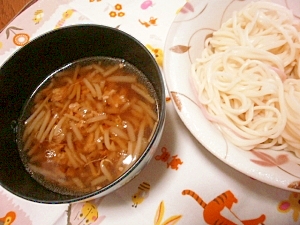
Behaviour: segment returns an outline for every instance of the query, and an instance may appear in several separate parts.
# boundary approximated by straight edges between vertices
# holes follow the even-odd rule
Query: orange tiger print
[[[201,197],[198,194],[191,190],[183,190],[181,195],[188,195],[190,196],[197,201],[200,206],[204,209],[203,213],[203,217],[205,221],[207,224],[220,225],[235,225],[237,224],[233,222],[221,215],[221,211],[226,207],[230,210],[233,204],[238,202],[238,201],[231,191],[229,190],[225,192],[218,196],[208,203],[205,203]],[[244,225],[257,225],[261,224],[262,225],[265,220],[265,216],[263,213],[261,216],[255,219],[247,220],[240,220],[240,222]],[[238,217],[233,214],[237,219]]]

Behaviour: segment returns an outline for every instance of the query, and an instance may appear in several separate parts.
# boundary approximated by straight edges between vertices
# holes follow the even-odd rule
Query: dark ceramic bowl
[[[37,38],[23,47],[4,63],[0,69],[0,107],[2,112],[0,119],[0,185],[17,196],[31,201],[43,203],[66,203],[90,199],[103,196],[115,190],[134,178],[151,159],[159,142],[161,137],[165,119],[165,92],[162,75],[158,66],[155,60],[149,51],[139,42],[128,34],[116,29],[98,25],[80,25],[76,26],[72,26],[52,31]],[[146,75],[155,89],[158,98],[159,120],[153,136],[148,146],[139,159],[119,178],[107,186],[95,192],[78,197],[55,193],[45,188],[33,179],[25,169],[20,158],[16,141],[16,136],[17,122],[23,106],[25,102],[41,82],[51,73],[65,65],[80,59],[94,56],[104,56],[124,59],[136,67]]]

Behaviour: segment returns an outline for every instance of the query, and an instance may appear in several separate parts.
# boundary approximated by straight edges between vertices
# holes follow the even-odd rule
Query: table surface
[[[19,12],[32,0],[12,0],[14,1],[8,0],[0,0],[0,32]]]
[[[135,179],[109,195],[84,202],[61,204],[42,204],[25,200],[17,196],[0,186],[0,225],[9,216],[15,216],[12,225],[54,225],[72,225],[83,224],[83,219],[91,219],[90,225],[138,224],[153,225],[209,224],[210,215],[216,219],[225,218],[230,222],[223,224],[232,224],[239,225],[286,224],[291,225],[300,223],[300,194],[299,190],[288,191],[268,185],[227,165],[202,146],[182,122],[175,109],[188,100],[175,88],[169,90],[166,105],[167,113],[165,127],[161,141],[153,158],[146,167]],[[188,27],[192,19],[209,14],[210,10],[218,10],[233,9],[232,5],[245,4],[251,0],[238,1],[228,0],[173,0],[171,5],[170,1],[160,0],[0,0],[0,66],[12,55],[30,41],[45,33],[59,28],[77,24],[98,24],[117,28],[135,37],[146,46],[156,59],[163,73],[167,68],[162,62],[163,57],[171,54],[178,59],[188,58],[188,51],[192,46],[185,39],[187,32],[180,32],[168,47],[165,42],[171,24],[175,24],[181,28]],[[278,157],[258,157],[252,154],[251,159],[258,163],[264,161],[263,165],[251,163],[251,170],[262,176],[273,178],[266,170],[275,170],[279,173],[286,173],[284,169],[294,169],[288,162],[282,165],[272,164]],[[295,4],[296,9],[299,5],[299,0],[271,0],[285,4]],[[295,166],[299,169],[297,174],[292,176],[300,183],[300,159]],[[140,187],[147,183],[150,189],[139,192]],[[33,3],[13,20],[12,19],[29,3]],[[198,195],[203,200],[201,204],[191,197]],[[20,82],[26,81],[26,77],[21,75]],[[213,2],[222,4],[214,8]],[[271,167],[262,166],[266,164],[271,161]],[[169,100],[176,97],[176,104]],[[184,70],[181,76],[186,76]],[[139,195],[138,201],[134,196]]]

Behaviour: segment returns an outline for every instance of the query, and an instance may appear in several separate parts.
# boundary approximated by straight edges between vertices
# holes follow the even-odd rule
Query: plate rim
[[[300,181],[300,179],[288,174],[287,175],[287,182],[285,179],[276,177],[276,174],[269,174],[268,169],[257,166],[251,168],[250,163],[250,169],[245,167],[246,168],[241,168],[238,162],[232,161],[232,159],[227,157],[223,157],[211,148],[204,139],[199,136],[195,129],[191,128],[190,122],[188,116],[193,116],[189,114],[189,110],[186,106],[186,103],[179,100],[177,95],[185,97],[194,104],[193,99],[194,96],[185,96],[184,91],[182,94],[172,86],[171,79],[170,71],[168,71],[171,63],[169,62],[170,58],[171,51],[183,51],[183,49],[173,49],[174,45],[171,50],[169,45],[170,41],[175,42],[180,38],[173,33],[180,33],[187,34],[184,32],[180,31],[175,31],[179,25],[181,17],[185,18],[187,14],[186,11],[183,15],[179,12],[172,23],[168,31],[165,42],[164,51],[163,74],[165,78],[167,90],[169,94],[176,111],[182,121],[186,127],[195,139],[208,151],[215,156],[221,161],[229,166],[245,175],[271,186],[276,187],[281,189],[300,193],[300,190],[288,187],[286,182],[293,183],[292,179]],[[209,4],[216,4],[221,2],[217,0],[204,1],[200,2],[196,0],[191,0],[183,6],[183,10],[193,9],[190,7],[197,6],[203,3],[205,8]],[[176,45],[175,47],[190,48],[191,46]],[[183,112],[179,109],[179,105],[184,108],[185,112]],[[285,154],[292,155],[292,154],[286,151],[280,151]],[[251,0],[244,0],[244,2],[251,2]],[[227,141],[226,141],[228,145],[233,145]],[[239,149],[240,152],[245,150]],[[287,0],[282,0],[286,3]],[[297,1],[295,0],[289,0],[292,1]],[[229,2],[234,2],[234,0]],[[214,126],[213,124],[208,122]],[[237,148],[236,146],[233,147]]]

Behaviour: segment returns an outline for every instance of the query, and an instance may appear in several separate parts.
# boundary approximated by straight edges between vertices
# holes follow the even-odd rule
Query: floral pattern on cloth
[[[99,225],[105,218],[105,216],[101,215],[98,209],[99,206],[101,202],[102,198],[100,198],[95,200],[77,203],[70,204],[68,208],[67,215],[68,219],[67,220],[67,225]]]
[[[164,201],[161,201],[157,209],[154,220],[154,225],[174,225],[178,223],[182,216],[183,215],[173,215],[168,218],[165,218],[165,205]]]
[[[191,190],[186,189],[182,191],[182,195],[187,195],[192,197],[203,209],[203,218],[207,224],[220,224],[233,225],[237,224],[250,225],[263,225],[266,218],[267,217],[263,214],[256,218],[252,219],[242,220],[232,209],[233,204],[237,203],[239,201],[232,192],[233,191],[228,190],[214,198],[214,199],[206,203],[198,194]]]
[[[0,190],[0,205],[1,203],[0,212],[0,224],[7,225],[15,225],[19,224],[26,225],[31,225],[32,223],[30,216],[26,213],[24,209],[22,209],[19,205],[15,204],[12,198],[10,198],[6,195]]]
[[[300,220],[300,194],[298,193],[291,193],[289,196],[289,198],[282,201],[278,204],[278,211],[282,213],[289,213],[291,210],[292,212],[292,216],[294,221],[297,222]]]
[[[152,225],[189,224],[210,224],[210,217],[220,218],[225,217],[234,224],[255,224],[263,223],[268,224],[282,223],[289,224],[298,224],[300,208],[297,204],[300,196],[265,185],[244,175],[222,163],[212,155],[192,137],[176,113],[168,95],[167,97],[167,116],[161,143],[152,159],[145,169],[133,180],[114,192],[104,197],[83,202],[62,205],[44,204],[29,202],[7,193],[0,188],[0,223],[9,218],[13,225],[20,224],[67,225],[144,224]],[[154,56],[159,66],[163,69],[165,39],[171,24],[177,14],[182,13],[188,14],[194,11],[194,7],[185,0],[117,0],[39,0],[8,25],[0,35],[0,64],[27,42],[49,31],[76,24],[101,24],[122,30],[137,38]],[[173,46],[172,51],[182,55],[189,51],[190,45],[182,45]],[[253,154],[253,159],[260,162],[263,158]],[[280,159],[276,166],[283,166]],[[16,34],[18,42],[13,41]],[[252,194],[250,199],[248,193]]]
[[[0,35],[0,50],[0,55],[2,55],[5,51],[14,50],[18,49],[18,47],[23,46],[28,43],[31,38],[32,34],[35,33],[38,28],[44,25],[44,22],[48,20],[55,11],[59,4],[58,0],[54,0],[53,3],[46,8],[39,8],[42,4],[43,0],[39,0],[41,1],[36,1],[33,5],[20,14],[24,15],[25,21],[19,17],[13,20],[8,26],[4,28]],[[14,24],[22,24],[22,26],[17,26]]]
[[[137,208],[138,205],[143,203],[146,198],[148,198],[151,187],[150,183],[143,181],[145,182],[140,183],[138,187],[136,192],[132,195],[132,203],[134,204],[131,206]]]
[[[74,9],[78,10],[91,20],[97,23],[117,28],[128,33],[136,38],[148,48],[158,62],[159,66],[163,67],[163,55],[164,43],[169,27],[177,13],[178,13],[186,1],[182,0],[173,1],[171,5],[169,1],[161,0],[137,0],[133,1],[125,0],[103,0],[98,2],[94,1],[89,1],[75,0],[69,3]]]
[[[66,26],[78,24],[89,24],[93,22],[91,21],[80,13],[75,10],[68,4],[68,0],[61,1],[57,0],[52,1],[51,4],[46,4],[47,0],[38,0],[30,7],[23,12],[5,28],[0,34],[0,64],[6,61],[9,56],[30,41],[43,34],[50,31]],[[22,26],[16,25],[21,24]]]

